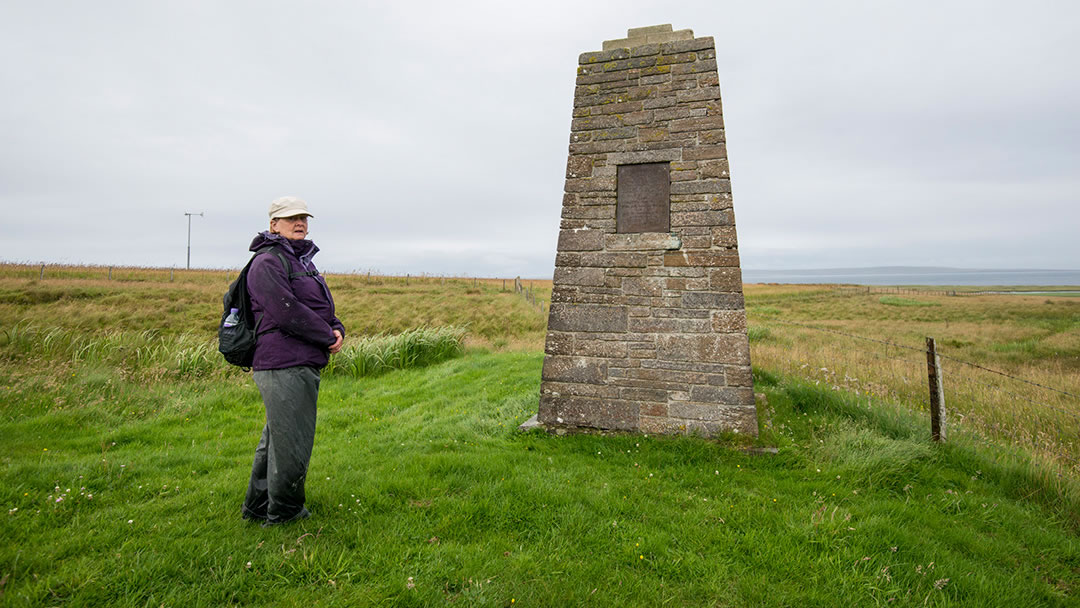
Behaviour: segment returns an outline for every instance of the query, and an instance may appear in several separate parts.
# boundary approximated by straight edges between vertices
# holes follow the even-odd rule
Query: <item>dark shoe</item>
[[[295,515],[287,519],[283,520],[272,521],[268,519],[261,524],[262,527],[272,527],[270,526],[285,524],[303,519],[309,518],[311,514],[305,507]]]

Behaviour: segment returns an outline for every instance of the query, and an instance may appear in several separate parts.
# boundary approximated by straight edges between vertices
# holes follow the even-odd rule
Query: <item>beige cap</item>
[[[308,211],[307,204],[304,200],[297,197],[288,196],[275,199],[271,204],[269,210],[269,219],[285,218],[303,215],[314,217]]]

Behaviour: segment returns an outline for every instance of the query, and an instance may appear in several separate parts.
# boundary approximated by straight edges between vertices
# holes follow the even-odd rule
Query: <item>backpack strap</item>
[[[318,276],[319,272],[316,270],[304,272],[292,272],[291,264],[281,251],[274,244],[261,249],[256,252],[256,255],[266,252],[273,252],[278,258],[282,264],[289,280],[300,277],[307,276]]]

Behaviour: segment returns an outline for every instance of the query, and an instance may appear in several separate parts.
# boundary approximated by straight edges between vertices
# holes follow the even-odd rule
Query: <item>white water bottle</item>
[[[223,324],[224,327],[232,327],[238,325],[240,321],[238,313],[240,311],[236,308],[231,308],[229,314],[224,321]]]

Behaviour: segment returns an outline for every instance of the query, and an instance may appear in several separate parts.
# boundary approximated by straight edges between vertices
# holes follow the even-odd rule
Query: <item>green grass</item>
[[[333,376],[323,379],[316,446],[307,485],[313,519],[267,530],[241,521],[238,511],[263,416],[257,391],[247,378],[131,385],[106,371],[78,371],[77,381],[5,395],[0,446],[0,502],[4,507],[0,567],[5,605],[217,606],[224,605],[430,606],[699,605],[915,605],[1018,606],[1075,604],[1080,564],[1074,507],[1040,491],[1041,484],[1003,454],[990,458],[966,445],[931,445],[921,424],[903,411],[765,372],[755,374],[770,404],[764,438],[780,448],[776,456],[754,456],[703,439],[609,435],[551,436],[514,430],[537,406],[541,354],[474,352],[441,364],[368,378]],[[46,414],[22,409],[40,391],[49,399],[91,398],[79,406]]]
[[[914,307],[929,307],[940,306],[940,303],[934,302],[929,302],[894,296],[881,296],[878,300],[881,304],[889,306]]]

